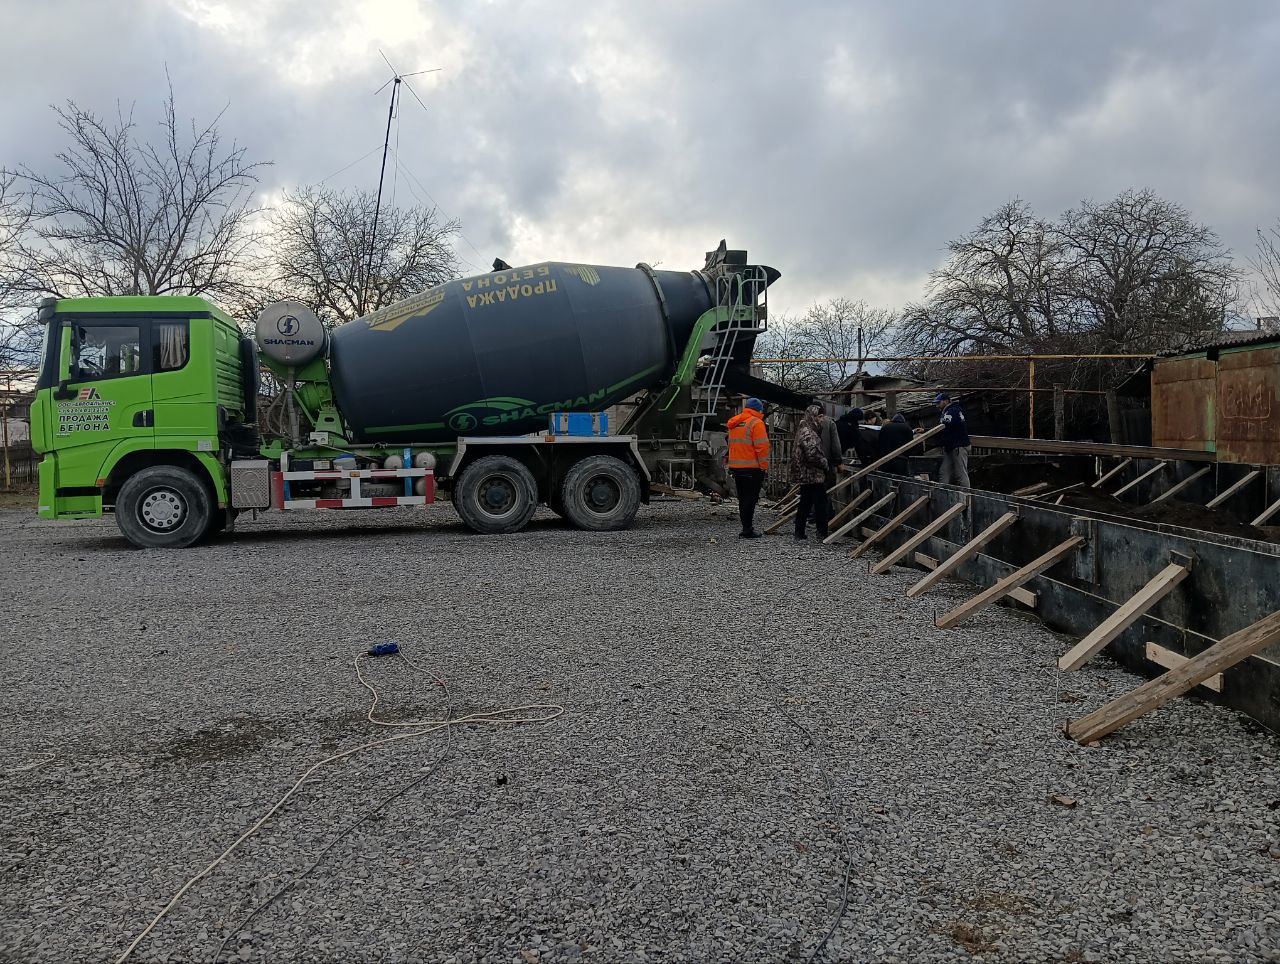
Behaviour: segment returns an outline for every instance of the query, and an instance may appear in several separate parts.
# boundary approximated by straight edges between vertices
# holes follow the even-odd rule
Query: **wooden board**
[[[1019,497],[1031,496],[1037,493],[1040,493],[1051,488],[1051,482],[1043,481],[1021,488],[1017,489],[1010,493],[1012,496]]]
[[[1280,610],[1227,637],[1181,665],[1142,685],[1067,726],[1067,735],[1083,744],[1093,742],[1151,711],[1280,640]]]
[[[1188,662],[1189,658],[1148,640],[1145,645],[1147,659],[1152,662],[1167,669],[1173,669],[1178,668]],[[1206,688],[1221,693],[1223,686],[1223,673],[1218,673],[1197,684]]]
[[[1148,610],[1172,591],[1189,573],[1189,568],[1173,562],[1162,570],[1116,610],[1058,660],[1058,669],[1066,671],[1076,670],[1130,626]]]
[[[849,558],[857,558],[890,533],[898,528],[906,521],[926,506],[929,501],[929,495],[924,495],[917,498],[893,518],[884,526],[866,539],[849,553]]]
[[[838,482],[826,491],[830,495],[906,453],[919,444],[939,434],[945,426],[940,424],[917,435],[909,442],[880,458],[843,480]]]
[[[1278,512],[1280,512],[1280,499],[1273,503],[1250,523],[1255,526],[1262,526]]]
[[[935,624],[940,628],[949,628],[996,602],[1013,588],[1020,586],[1054,565],[1085,544],[1083,536],[1074,536],[1059,544],[944,615]]]
[[[1198,479],[1211,471],[1211,466],[1204,466],[1181,481],[1176,483],[1163,493],[1152,500],[1151,504],[1155,504],[1173,496],[1191,484]]]
[[[1031,496],[1033,500],[1049,499],[1055,496],[1059,496],[1087,485],[1083,482],[1078,482],[1070,485]]]
[[[1030,608],[1036,608],[1038,604],[1038,594],[1021,587],[1013,588],[1008,594],[1008,597]],[[914,552],[914,561],[930,570],[936,570],[940,564],[938,560],[920,552]]]
[[[1118,497],[1152,476],[1166,469],[1169,464],[1167,461],[1160,461],[1152,468],[1137,477],[1113,493],[1113,497]]]
[[[1133,462],[1133,458],[1125,458],[1109,471],[1098,478],[1092,485],[1093,488],[1099,488]]]
[[[1005,513],[939,565],[933,572],[929,573],[906,591],[906,597],[914,597],[922,594],[960,565],[979,552],[983,547],[1017,520],[1019,514],[1015,511]]]
[[[1155,459],[1206,462],[1217,461],[1214,453],[1187,449],[1081,442],[970,435],[973,447],[983,449],[1004,449],[1021,451],[1146,459]]]
[[[872,489],[868,487],[845,506],[829,521],[829,527],[838,525],[872,495]]]
[[[1249,472],[1242,478],[1206,504],[1206,508],[1215,508],[1222,504],[1242,489],[1256,478],[1261,475],[1261,470],[1255,469]]]
[[[951,506],[873,566],[870,571],[874,574],[881,574],[887,571],[955,518],[964,512],[966,505],[963,501]]]
[[[871,516],[880,508],[897,498],[897,491],[896,489],[881,498],[836,530],[830,532],[827,538],[823,542],[824,546],[836,541],[849,531],[853,529],[865,519]]]

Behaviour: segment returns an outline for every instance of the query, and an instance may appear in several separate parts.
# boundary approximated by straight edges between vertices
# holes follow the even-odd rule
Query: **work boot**
[[[745,539],[750,539],[759,538],[763,535],[761,533],[753,529],[753,530],[741,532],[738,538]]]

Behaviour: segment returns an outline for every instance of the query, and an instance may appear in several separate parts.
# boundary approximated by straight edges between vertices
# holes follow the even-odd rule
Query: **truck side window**
[[[189,345],[188,326],[186,322],[164,322],[156,324],[153,330],[154,338],[155,372],[161,372],[179,370],[185,366],[189,357]]]
[[[76,376],[81,380],[115,377],[140,373],[143,369],[140,328],[136,326],[95,326],[77,326],[75,342],[77,346],[75,365]]]

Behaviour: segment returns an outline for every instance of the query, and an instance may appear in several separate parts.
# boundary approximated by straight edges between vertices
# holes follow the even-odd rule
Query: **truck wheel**
[[[565,476],[560,494],[565,516],[576,528],[592,531],[614,531],[629,527],[638,511],[641,495],[640,483],[634,468],[615,456],[597,455],[587,457],[574,465]]]
[[[131,543],[140,548],[181,548],[189,546],[204,535],[209,526],[212,504],[208,491],[197,476],[185,469],[171,466],[153,466],[139,471],[129,478],[120,489],[115,508],[117,525]]]
[[[517,459],[502,455],[493,455],[479,458],[464,469],[454,486],[453,501],[458,514],[471,529],[481,534],[500,534],[514,532],[525,527],[536,510],[538,502],[537,484],[530,470]]]

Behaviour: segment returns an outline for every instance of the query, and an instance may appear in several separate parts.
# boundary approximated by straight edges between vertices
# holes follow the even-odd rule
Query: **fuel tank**
[[[711,287],[702,273],[547,262],[457,279],[332,330],[330,338],[331,383],[353,441],[447,442],[461,435],[516,435],[544,429],[551,411],[602,409],[669,378],[698,318],[714,304]]]

